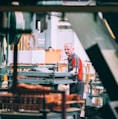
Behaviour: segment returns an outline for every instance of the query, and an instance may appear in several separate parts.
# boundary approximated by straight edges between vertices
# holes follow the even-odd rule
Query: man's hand
[[[72,70],[71,72],[70,70],[70,74],[73,76],[75,76],[77,73],[76,72]]]
[[[73,76],[77,75],[78,69],[77,68],[73,68],[72,72],[71,70],[70,72],[72,76]]]

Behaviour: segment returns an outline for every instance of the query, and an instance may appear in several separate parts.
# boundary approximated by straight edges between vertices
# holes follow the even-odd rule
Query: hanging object
[[[10,15],[10,23],[9,24],[11,25],[9,25],[11,32],[9,34],[9,42],[8,40],[9,44],[14,44],[18,43],[21,37],[22,33],[18,33],[17,30],[24,30],[25,26],[24,17],[22,12],[11,12]]]

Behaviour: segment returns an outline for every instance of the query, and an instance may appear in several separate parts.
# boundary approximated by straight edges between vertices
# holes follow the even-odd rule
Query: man
[[[82,69],[82,63],[80,57],[75,54],[74,52],[74,48],[72,43],[65,43],[64,46],[65,53],[68,57],[68,72],[70,72],[72,74],[73,78],[77,78],[77,83],[70,84],[70,91],[71,95],[73,93],[80,95],[83,99],[84,87],[84,81],[81,79],[83,78],[82,75],[83,74]],[[77,76],[78,77],[75,76],[76,74]]]
[[[77,94],[83,98],[84,88],[84,81],[81,79],[83,79],[82,74],[83,74],[82,69],[82,63],[80,57],[75,54],[74,52],[74,48],[72,43],[65,43],[64,46],[65,53],[68,57],[68,72],[70,72],[72,74],[73,80],[76,80],[77,77],[77,83],[74,83],[70,84],[70,94],[74,94],[73,93]],[[70,106],[75,107],[81,108],[81,105],[79,104],[73,104]],[[80,119],[80,115],[81,111],[78,111],[78,119]]]

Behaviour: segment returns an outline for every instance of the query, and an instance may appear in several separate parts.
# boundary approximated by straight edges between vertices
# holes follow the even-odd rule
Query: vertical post
[[[66,101],[66,97],[65,92],[62,92],[62,119],[66,119],[66,107],[65,103]]]
[[[16,88],[17,84],[17,44],[18,43],[14,44],[14,57],[13,55],[14,60],[13,67],[13,88],[12,86],[13,90],[12,91],[14,92]]]

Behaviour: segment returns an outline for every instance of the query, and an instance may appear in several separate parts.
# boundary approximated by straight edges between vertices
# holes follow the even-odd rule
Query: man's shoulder
[[[81,57],[76,54],[75,54],[73,58],[75,58],[81,61],[82,63],[82,61]]]

